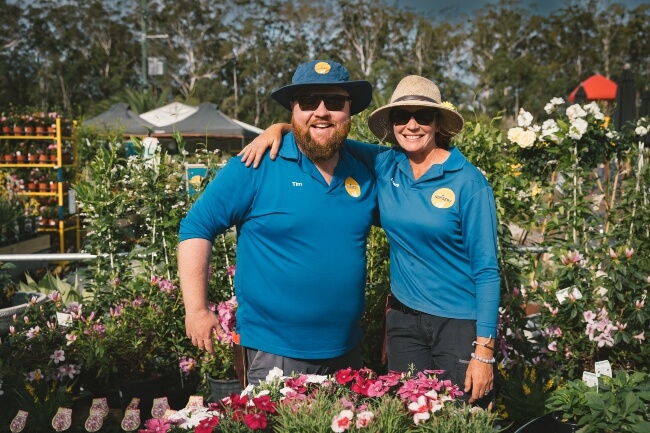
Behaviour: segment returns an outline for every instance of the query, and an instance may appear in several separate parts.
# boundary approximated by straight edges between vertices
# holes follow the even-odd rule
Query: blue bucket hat
[[[292,84],[274,90],[271,95],[279,104],[291,111],[291,101],[295,93],[299,88],[316,85],[328,85],[340,87],[346,90],[351,98],[350,107],[350,114],[353,115],[363,111],[370,103],[372,99],[372,85],[366,80],[349,81],[349,73],[344,66],[336,62],[328,60],[313,60],[302,64],[297,68],[292,78]]]

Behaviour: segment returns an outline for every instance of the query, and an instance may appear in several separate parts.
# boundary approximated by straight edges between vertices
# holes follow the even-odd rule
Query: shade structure
[[[85,121],[83,125],[93,126],[97,128],[100,132],[105,131],[111,131],[120,130],[126,135],[147,136],[155,127],[153,124],[141,118],[131,110],[128,104],[123,102],[113,104],[107,111],[99,115]]]
[[[587,101],[603,100],[612,101],[616,99],[617,84],[613,81],[601,75],[597,74],[588,78],[581,83],[570,93],[568,98],[571,103],[575,102],[576,94],[581,87],[584,89]]]
[[[612,118],[615,127],[618,131],[627,123],[637,119],[636,107],[636,94],[633,73],[628,67],[622,70],[621,76],[618,82],[615,107]]]
[[[175,124],[195,114],[199,108],[194,106],[187,105],[180,102],[173,102],[166,105],[140,114],[140,117],[158,127]]]

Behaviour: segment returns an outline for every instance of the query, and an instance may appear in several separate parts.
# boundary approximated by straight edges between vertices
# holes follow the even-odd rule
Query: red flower
[[[195,433],[212,433],[213,429],[219,425],[220,419],[217,415],[212,417],[203,419],[198,424],[195,429]]]
[[[253,402],[256,407],[263,412],[267,412],[271,414],[276,414],[276,405],[271,399],[269,395],[265,395],[257,398],[253,398]]]
[[[366,379],[358,375],[355,382],[351,387],[352,391],[353,391],[364,396],[368,396],[368,389],[373,385],[375,381],[370,379]]]
[[[261,430],[266,428],[268,424],[268,420],[265,413],[258,412],[250,413],[244,416],[244,422],[250,429],[255,430]]]
[[[338,371],[335,375],[336,381],[340,384],[345,384],[350,382],[356,378],[358,374],[356,371],[350,368],[346,368],[348,369],[343,369]]]

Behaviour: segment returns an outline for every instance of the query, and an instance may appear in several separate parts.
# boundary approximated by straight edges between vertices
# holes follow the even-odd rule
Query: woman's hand
[[[242,156],[241,161],[243,163],[249,168],[252,163],[254,168],[257,168],[264,154],[269,147],[271,150],[269,156],[273,161],[276,157],[282,141],[283,134],[291,131],[291,124],[280,123],[278,124],[273,124],[246,146],[238,153],[238,156]]]

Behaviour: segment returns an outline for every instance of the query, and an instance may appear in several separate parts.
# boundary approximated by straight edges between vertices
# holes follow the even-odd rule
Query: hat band
[[[431,102],[437,104],[439,104],[439,102],[431,98],[419,95],[406,95],[392,101],[392,103],[398,102],[409,101],[418,101]]]

